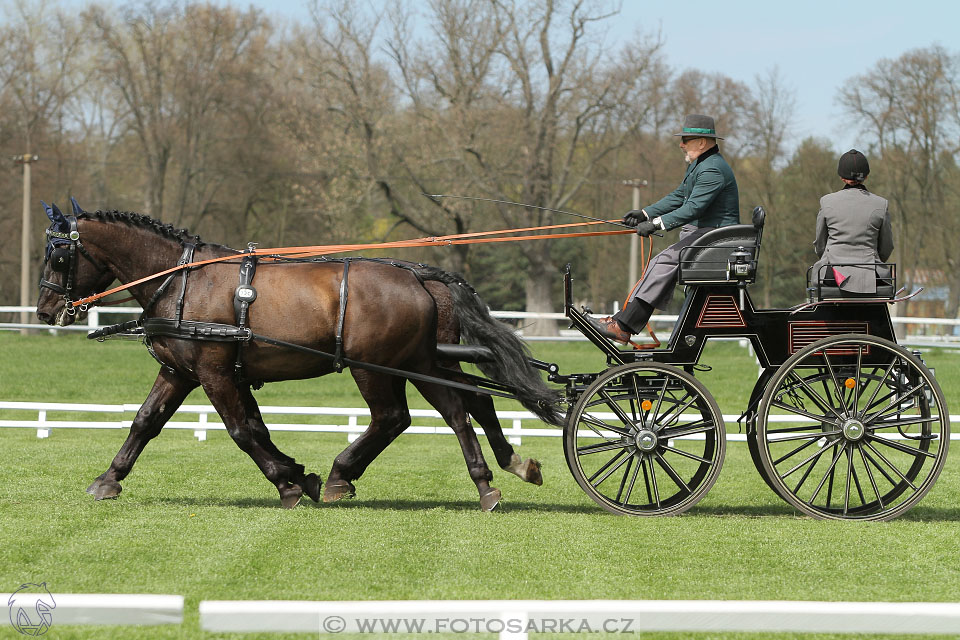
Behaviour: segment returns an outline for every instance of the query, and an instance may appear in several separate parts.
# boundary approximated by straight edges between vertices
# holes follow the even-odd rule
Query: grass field
[[[732,442],[718,483],[698,506],[679,518],[644,519],[609,516],[584,495],[566,469],[559,438],[526,438],[519,453],[542,460],[546,484],[538,488],[495,470],[495,483],[504,493],[502,512],[482,514],[454,437],[405,435],[388,448],[357,483],[358,499],[339,505],[304,504],[292,511],[281,510],[275,490],[224,432],[210,432],[207,442],[197,442],[189,432],[166,432],[148,446],[116,501],[94,502],[82,489],[108,465],[124,437],[118,432],[57,431],[42,441],[29,429],[2,429],[3,464],[0,468],[0,582],[10,593],[22,583],[46,581],[53,592],[172,593],[186,596],[185,624],[176,628],[72,628],[54,625],[48,638],[130,637],[134,638],[231,637],[200,632],[196,612],[201,599],[754,599],[892,601],[960,601],[960,547],[955,540],[960,511],[960,471],[951,459],[934,490],[906,516],[889,523],[822,522],[800,517],[770,491],[755,470],[744,445]],[[0,399],[122,403],[141,402],[158,369],[140,344],[120,342],[100,345],[76,336],[29,336],[0,332]],[[710,348],[703,362],[715,368],[700,376],[717,396],[724,414],[741,412],[757,370],[744,350],[730,343]],[[256,395],[262,404],[362,406],[351,379],[346,375],[267,386]],[[278,446],[324,477],[334,456],[347,445],[343,435],[277,433]],[[563,372],[600,370],[605,363],[588,344],[535,344],[535,355],[559,363]],[[936,370],[954,413],[960,405],[957,355],[932,352],[924,356]],[[20,637],[9,625],[0,625],[0,637]],[[721,638],[761,638],[760,634],[716,634]],[[682,638],[684,634],[648,634],[643,637]],[[199,395],[187,402],[207,402]]]

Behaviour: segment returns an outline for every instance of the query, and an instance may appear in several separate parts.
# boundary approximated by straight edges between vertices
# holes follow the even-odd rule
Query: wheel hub
[[[656,448],[658,440],[656,434],[652,431],[645,429],[638,431],[635,437],[635,442],[638,449],[642,451],[647,452],[654,450]]]
[[[842,432],[845,438],[849,441],[858,441],[864,437],[866,430],[862,422],[856,419],[848,419],[841,425]]]

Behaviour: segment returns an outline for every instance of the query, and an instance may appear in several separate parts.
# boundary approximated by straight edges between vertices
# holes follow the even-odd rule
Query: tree
[[[883,171],[874,170],[871,182],[878,192],[890,199],[895,225],[897,261],[902,265],[897,275],[909,286],[916,269],[924,267],[942,269],[949,279],[950,299],[947,311],[951,317],[956,315],[960,304],[960,262],[953,240],[960,231],[960,220],[947,206],[951,196],[951,183],[956,186],[956,160],[960,147],[960,120],[957,115],[957,96],[960,91],[960,64],[957,57],[938,46],[907,52],[895,60],[883,59],[871,70],[850,80],[840,94],[840,102],[855,125],[872,140],[871,153]]]

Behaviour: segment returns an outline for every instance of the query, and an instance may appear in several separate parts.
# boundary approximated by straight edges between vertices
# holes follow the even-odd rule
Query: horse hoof
[[[310,473],[305,476],[302,487],[304,493],[315,502],[319,502],[321,497],[320,491],[323,484],[315,473]]]
[[[344,481],[336,481],[332,483],[328,481],[326,488],[323,495],[323,501],[327,503],[334,502],[344,499],[352,499],[357,495],[354,487],[351,483]]]
[[[499,489],[493,488],[490,491],[481,497],[481,509],[485,512],[491,512],[495,510],[499,504],[501,497],[501,493]]]
[[[280,492],[282,507],[286,509],[293,509],[298,505],[303,494],[302,489],[296,485],[288,485],[287,487],[280,489]]]
[[[120,484],[114,481],[104,481],[102,480],[95,483],[97,485],[94,489],[94,495],[96,500],[98,501],[106,499],[114,499],[118,497],[122,490],[122,488]]]
[[[86,489],[85,492],[91,495],[95,495],[97,490],[105,475],[106,474],[102,474],[96,478]]]
[[[529,458],[524,462],[525,468],[523,479],[527,482],[541,487],[543,483],[543,478],[541,472],[541,463],[535,459]]]

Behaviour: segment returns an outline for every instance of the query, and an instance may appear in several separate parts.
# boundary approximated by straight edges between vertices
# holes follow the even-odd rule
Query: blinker
[[[69,247],[56,247],[51,253],[49,262],[51,267],[54,271],[62,273],[68,271],[70,260],[70,251]]]

